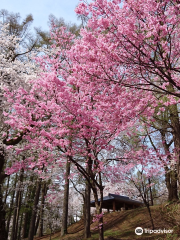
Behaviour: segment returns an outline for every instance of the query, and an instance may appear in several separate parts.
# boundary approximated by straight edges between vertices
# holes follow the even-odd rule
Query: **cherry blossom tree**
[[[74,49],[74,60],[82,63],[80,69],[85,74],[90,76],[98,82],[113,84],[116,83],[131,89],[130,92],[141,89],[145,91],[147,95],[151,93],[166,97],[160,100],[162,108],[158,110],[162,113],[165,106],[171,106],[170,120],[174,132],[173,135],[176,154],[178,159],[177,170],[179,179],[179,150],[180,144],[179,133],[180,127],[179,122],[178,109],[177,105],[179,101],[179,23],[179,1],[161,1],[151,2],[144,0],[139,1],[129,0],[121,2],[120,0],[104,1],[96,0],[88,4],[84,2],[80,3],[76,9],[76,13],[89,17],[87,28],[81,31],[82,38]],[[88,67],[91,60],[91,71]],[[158,103],[155,100],[154,107]],[[140,99],[144,102],[144,97]],[[101,78],[103,72],[105,75]]]
[[[6,138],[6,136],[9,130],[9,126],[5,125],[3,112],[5,109],[9,109],[10,103],[5,101],[3,94],[6,87],[10,90],[18,88],[21,85],[27,88],[28,86],[28,81],[29,77],[33,78],[33,77],[37,76],[38,69],[30,59],[30,57],[28,54],[31,50],[25,51],[20,45],[20,37],[13,34],[9,34],[9,26],[5,24],[1,24],[0,27],[0,82],[1,80],[0,87],[0,117],[1,121],[0,128],[0,157],[1,161],[0,168],[0,223],[1,228],[0,233],[0,238],[5,239],[7,238],[7,233],[5,229],[5,214],[3,205],[4,205],[2,198],[3,197],[2,190],[2,184],[4,180],[7,175],[4,172],[4,168],[7,160],[7,156],[9,153],[5,151],[4,144],[7,145],[9,144]],[[10,142],[12,144],[16,144],[21,140],[21,136],[20,138]]]
[[[27,151],[38,153],[38,158],[32,155],[20,162],[15,162],[12,167],[5,171],[10,174],[24,168],[43,168],[57,163],[60,167],[68,160],[85,178],[93,191],[99,225],[99,239],[103,240],[103,229],[102,206],[104,184],[102,178],[107,160],[104,156],[104,151],[109,151],[114,148],[113,141],[120,133],[126,130],[127,136],[131,131],[131,126],[138,128],[135,124],[142,115],[151,120],[159,101],[162,105],[159,112],[164,112],[163,106],[170,105],[173,116],[170,120],[174,130],[174,140],[177,158],[180,145],[179,131],[180,127],[178,114],[179,88],[178,78],[179,74],[179,57],[178,53],[179,45],[179,13],[177,1],[150,2],[146,0],[130,1],[124,1],[123,6],[120,6],[120,0],[105,1],[96,0],[89,4],[80,3],[76,10],[78,14],[89,16],[86,28],[82,28],[78,40],[63,27],[58,29],[53,25],[52,34],[53,43],[51,56],[45,55],[37,60],[44,72],[36,79],[31,81],[31,89],[20,88],[14,92],[7,90],[5,95],[12,106],[12,110],[5,113],[9,119],[5,122],[11,126],[10,136],[17,132],[17,137],[22,135],[26,143],[25,145],[16,149],[17,154]],[[124,165],[118,166],[119,170],[126,166],[126,171],[130,171],[137,164],[142,164],[146,175],[151,175],[159,172],[158,164],[163,168],[165,160],[159,162],[158,154],[165,158],[162,154],[156,151],[153,153],[145,147],[138,149],[123,156],[118,156],[113,160],[124,161]],[[61,159],[54,161],[54,155],[58,150],[61,154]],[[162,101],[154,93],[168,96]],[[100,201],[98,201],[98,189],[100,194]],[[36,171],[41,175],[41,170]],[[152,165],[151,169],[148,164]]]
[[[106,162],[101,153],[104,150],[108,151],[113,147],[111,142],[118,133],[130,126],[139,113],[140,105],[140,98],[143,93],[141,90],[136,96],[130,98],[127,91],[123,88],[115,85],[108,88],[103,85],[96,89],[96,84],[88,86],[86,82],[81,85],[77,82],[78,77],[73,76],[74,68],[68,54],[71,49],[73,40],[73,35],[68,33],[63,26],[61,29],[52,32],[52,36],[56,41],[56,45],[53,45],[54,50],[54,56],[43,56],[39,61],[44,72],[39,78],[30,82],[32,87],[28,90],[21,87],[14,92],[7,90],[5,95],[12,104],[13,111],[5,113],[9,119],[5,122],[11,126],[11,132],[9,137],[17,131],[17,136],[22,134],[26,144],[19,148],[15,147],[17,154],[21,153],[26,150],[38,153],[38,158],[32,155],[20,162],[15,162],[11,168],[5,170],[10,174],[24,168],[39,168],[46,167],[54,163],[54,155],[55,151],[61,151],[61,160],[55,162],[61,166],[67,159],[75,165],[80,173],[85,177],[93,192],[96,204],[96,210],[99,217],[99,224],[100,238],[103,239],[103,225],[101,213],[102,209],[103,192],[102,171]],[[98,201],[98,193],[97,189],[99,189],[101,202]],[[130,105],[134,105],[134,109],[130,110]],[[123,112],[125,107],[127,107],[127,111]],[[124,101],[120,100],[124,97]],[[98,103],[101,99],[101,104]]]
[[[161,177],[159,176],[164,176],[164,165],[167,165],[166,159],[166,155],[158,153],[152,149],[142,144],[138,144],[138,149],[136,145],[130,149],[120,156],[119,161],[115,166],[112,166],[112,169],[107,169],[106,173],[113,175],[109,178],[111,178],[112,183],[120,182],[120,184],[130,182],[132,186],[137,190],[131,189],[129,188],[129,192],[134,195],[139,196],[144,203],[148,210],[153,230],[154,228],[154,224],[153,219],[151,213],[150,205],[153,205],[152,187],[155,183],[155,179]],[[124,188],[119,189],[122,193]],[[154,161],[156,164],[155,166]],[[127,187],[126,191],[128,190]],[[161,158],[158,157],[161,156]]]

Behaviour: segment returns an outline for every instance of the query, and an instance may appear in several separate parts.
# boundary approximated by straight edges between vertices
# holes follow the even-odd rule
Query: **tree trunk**
[[[172,201],[172,190],[170,177],[170,173],[167,168],[167,171],[165,167],[165,172],[166,170],[165,175],[165,181],[168,192],[168,201]]]
[[[45,196],[47,192],[46,184],[44,181],[42,188],[42,193],[41,202],[40,217],[40,222],[39,226],[38,237],[42,237],[43,235],[43,218],[44,208]]]
[[[151,204],[153,207],[154,203],[153,205],[153,199],[152,190],[151,186],[149,187],[150,193]],[[151,183],[151,182],[150,178],[148,178],[149,186]]]
[[[152,226],[152,230],[154,230],[154,222],[152,216],[150,207],[148,203],[145,203],[146,207],[147,207],[150,218],[150,219]]]
[[[37,217],[36,223],[35,224],[35,228],[34,235],[38,234],[37,233],[38,227],[39,227],[40,217],[40,212]]]
[[[147,208],[151,223],[153,231],[154,229],[154,222],[152,216],[150,207],[149,202],[147,198],[145,192],[147,192],[143,190],[143,194],[140,188],[139,190],[138,188],[137,188],[139,192],[141,197],[142,197],[144,203]]]
[[[147,190],[143,189],[143,194],[142,192],[139,188],[138,190],[142,198],[144,203],[148,210],[149,215],[152,226],[153,231],[154,229],[154,222],[152,216],[150,207],[148,197],[147,199],[146,191]]]
[[[100,217],[98,217],[98,224],[99,236],[99,240],[104,240],[104,236],[103,223],[103,215]],[[102,212],[101,203],[98,203],[97,205],[96,201],[95,199],[96,213],[98,216],[102,214]]]
[[[178,193],[177,188],[178,190],[177,183],[177,174],[175,170],[170,172],[172,173],[170,174],[171,176],[171,201],[177,201],[178,199]]]
[[[170,116],[171,125],[173,129],[173,134],[174,144],[175,152],[177,159],[177,178],[179,185],[179,189],[180,187],[180,127],[179,116],[177,104],[174,104],[169,106]],[[172,187],[174,188],[172,189],[174,194],[173,197],[173,201],[177,201],[178,199],[178,194],[176,192],[176,188],[177,184],[174,182]],[[168,90],[172,92],[174,92],[174,89],[171,83],[167,87]],[[175,181],[176,174],[174,174],[173,177],[173,181]],[[179,190],[180,192],[180,189]]]
[[[7,182],[6,191],[4,199],[4,203],[6,204],[7,196],[8,196],[9,184],[10,180],[10,176],[9,174]]]
[[[28,233],[30,225],[31,218],[32,212],[32,211],[28,205],[28,201],[35,198],[35,190],[36,186],[29,186],[26,192],[26,195],[24,201],[25,209],[25,213],[23,215],[23,224],[22,231],[21,235],[23,239],[28,237]],[[31,176],[30,178],[30,182],[33,182],[34,178],[34,176]]]
[[[16,172],[15,181],[14,179],[14,184],[13,188],[14,188],[12,195],[11,201],[9,209],[8,217],[7,224],[7,231],[9,235],[9,228],[12,214],[13,210],[14,202],[15,190],[17,182],[17,174]]]
[[[4,208],[2,198],[3,198],[1,190],[1,184],[0,187],[0,239],[3,240],[7,240],[8,235],[5,224],[5,218],[6,214]]]
[[[90,193],[91,189],[89,184],[87,180],[86,183],[85,195],[84,208],[84,236],[86,240],[87,238],[91,237],[90,226],[91,219],[90,218]],[[86,170],[88,173],[89,174],[90,172],[90,168],[89,163]]]
[[[165,179],[166,185],[168,192],[168,201],[176,201],[178,200],[178,196],[177,179],[177,173],[174,166],[173,169],[169,169],[166,165],[165,167]],[[163,144],[164,149],[166,154],[168,155],[170,151],[169,148],[169,146],[166,141],[165,135],[165,131],[161,130],[160,133],[161,133],[161,137]],[[170,162],[171,160],[170,155],[169,157],[168,156]],[[173,138],[175,137],[174,135]]]
[[[18,190],[16,195],[16,199],[14,208],[13,217],[13,222],[11,236],[11,240],[17,240],[18,226],[19,215],[21,204],[21,190],[19,190]],[[18,186],[19,189],[21,188],[21,184],[23,179],[23,171],[22,169],[20,176],[19,181],[20,179]]]
[[[5,155],[4,150],[1,146],[0,151],[0,239],[3,240],[7,240],[8,234],[7,230],[6,229],[6,225],[5,220],[6,222],[5,216],[6,218],[6,213],[4,209],[3,197],[2,188],[2,184],[4,180],[4,179],[6,176],[3,172],[4,165],[5,163]]]
[[[85,233],[84,235],[85,239],[91,237],[90,226],[90,219],[91,221],[90,216],[90,187],[88,183],[89,182],[86,182],[85,197],[84,209],[85,225]]]
[[[92,183],[92,188],[95,201],[96,212],[98,221],[99,236],[99,240],[104,240],[104,236],[103,223],[102,205],[103,199],[103,189],[104,188],[100,189],[100,201],[98,201],[98,196],[97,189],[94,183]],[[99,184],[102,186],[102,183]],[[100,181],[101,183],[101,180]]]
[[[69,158],[67,158],[66,168],[65,177],[64,195],[63,204],[63,212],[62,221],[61,236],[64,236],[62,235],[67,234],[67,229],[68,207],[69,191],[69,179],[68,179],[70,172],[70,165]]]
[[[26,232],[27,228],[28,220],[28,212],[25,212],[24,215],[23,222],[22,235],[22,239],[26,238],[27,236]]]
[[[33,240],[35,230],[35,226],[37,213],[38,208],[37,207],[39,199],[41,186],[41,180],[37,180],[36,191],[35,197],[33,205],[33,209],[31,219],[29,231],[28,238],[28,240]]]
[[[21,240],[21,232],[23,219],[23,212],[21,215],[19,226],[18,232],[18,236],[17,239],[20,240]]]

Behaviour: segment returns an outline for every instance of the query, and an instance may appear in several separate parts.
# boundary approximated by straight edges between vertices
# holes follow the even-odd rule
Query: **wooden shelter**
[[[132,209],[136,208],[141,207],[144,205],[142,202],[129,199],[129,197],[113,194],[109,193],[108,196],[103,197],[103,201],[102,206],[103,209],[107,209],[109,213],[109,210],[113,210],[114,212],[120,210],[125,210]],[[95,207],[95,201],[91,201],[90,205],[91,207]],[[98,201],[100,201],[99,199]]]

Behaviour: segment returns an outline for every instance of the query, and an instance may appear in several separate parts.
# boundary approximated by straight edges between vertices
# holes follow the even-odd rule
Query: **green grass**
[[[156,228],[161,229],[166,228],[164,229],[169,229],[173,228],[174,232],[173,234],[167,234],[161,235],[156,234],[152,235],[147,233],[142,236],[137,236],[134,231],[138,224],[144,228],[151,228],[151,225],[147,209],[143,208],[130,210],[123,212],[117,212],[109,214],[105,214],[104,219],[105,217],[104,223],[105,221],[104,230],[104,236],[106,240],[109,236],[119,239],[129,239],[138,240],[148,238],[154,240],[180,240],[180,204],[173,204],[169,205],[159,205],[151,207],[151,210]],[[60,239],[71,240],[84,240],[83,235],[82,227],[83,221],[79,222],[69,227],[72,233]],[[97,230],[92,230],[92,236],[87,240],[98,240],[99,235]],[[52,236],[52,240],[59,240],[59,237]],[[76,228],[81,229],[80,233],[76,232]],[[92,229],[96,228],[94,223],[94,225],[92,225]],[[74,230],[74,235],[73,233]]]
[[[110,230],[106,230],[104,233],[104,237],[109,237],[109,236],[113,237],[117,237],[117,238],[121,236],[120,231],[116,230],[118,231]],[[96,234],[92,234],[91,238],[88,238],[88,240],[98,240],[99,239],[99,235],[97,232]],[[124,237],[125,236],[129,236],[129,234],[132,234],[132,231],[126,231],[128,232],[123,232]]]
[[[108,236],[106,237],[111,236],[115,236],[113,237],[118,236],[119,236],[119,231],[108,230],[104,232],[104,236]]]

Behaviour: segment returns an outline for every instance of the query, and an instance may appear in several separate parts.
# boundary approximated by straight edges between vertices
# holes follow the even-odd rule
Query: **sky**
[[[48,30],[48,16],[51,14],[55,15],[57,18],[62,17],[64,18],[66,22],[68,22],[80,24],[80,21],[77,20],[76,12],[75,14],[74,10],[77,5],[79,1],[80,0],[0,0],[0,11],[1,9],[5,9],[11,12],[16,13],[20,13],[22,19],[26,17],[28,14],[32,14],[34,19],[33,25],[31,26],[36,27],[41,27],[43,31],[44,30]]]

